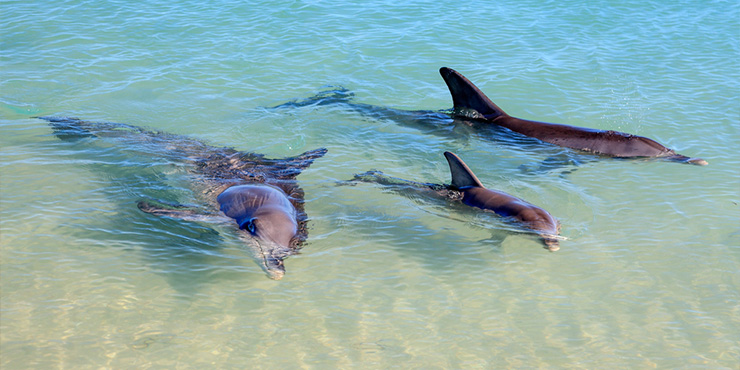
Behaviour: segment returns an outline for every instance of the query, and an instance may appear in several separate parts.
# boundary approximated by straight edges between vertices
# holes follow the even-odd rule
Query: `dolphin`
[[[707,166],[708,162],[700,158],[692,158],[678,154],[674,151],[649,138],[610,130],[600,130],[560,124],[548,123],[526,120],[510,116],[490,100],[486,95],[464,76],[451,68],[441,67],[440,73],[448,87],[453,99],[453,116],[483,121],[509,129],[520,134],[538,139],[545,142],[564,147],[608,156],[625,158],[636,157],[657,157],[666,158],[673,161],[688,163]]]
[[[485,132],[488,139],[492,139],[519,146],[528,146],[542,142],[576,150],[576,152],[623,158],[635,158],[642,157],[663,158],[673,161],[701,165],[709,164],[705,160],[681,155],[653,140],[648,138],[610,130],[602,130],[524,120],[510,116],[497,106],[469,80],[453,69],[442,67],[439,72],[447,85],[452,96],[454,108],[450,110],[404,110],[353,102],[354,94],[345,88],[333,86],[328,90],[305,99],[291,101],[272,107],[277,109],[335,105],[343,105],[363,115],[379,120],[389,120],[430,133],[447,136],[468,135],[473,132]],[[556,167],[551,163],[546,167]]]
[[[146,154],[186,165],[194,177],[193,186],[201,190],[198,196],[199,204],[194,206],[172,204],[157,200],[140,200],[136,206],[142,211],[150,214],[192,221],[226,222],[237,226],[239,234],[254,250],[257,260],[270,278],[280,280],[285,274],[284,259],[298,252],[307,237],[307,216],[304,210],[304,193],[295,180],[296,176],[328,151],[323,148],[308,151],[295,157],[280,159],[270,159],[261,154],[241,152],[231,148],[215,147],[185,136],[151,131],[135,126],[120,123],[92,122],[66,117],[38,117],[49,122],[56,136],[64,140],[87,138],[99,138],[120,143]]]
[[[526,201],[501,191],[486,188],[459,156],[450,152],[443,152],[448,162],[451,174],[451,181],[450,185],[442,184],[424,183],[395,178],[386,175],[379,171],[371,171],[355,175],[352,181],[373,182],[383,185],[410,188],[421,193],[434,194],[452,201],[460,201],[465,205],[496,213],[497,215],[508,218],[526,230],[538,235],[545,248],[551,251],[559,251],[560,229],[560,224],[550,213],[543,209]]]

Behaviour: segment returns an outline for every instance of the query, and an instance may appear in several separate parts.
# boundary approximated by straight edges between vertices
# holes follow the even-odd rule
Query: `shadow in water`
[[[517,152],[527,158],[543,158],[521,166],[520,170],[526,174],[538,175],[547,172],[562,171],[560,175],[564,176],[576,170],[580,166],[597,160],[598,156],[578,152],[543,142],[537,139],[525,136],[503,127],[482,121],[453,117],[452,109],[432,111],[428,110],[403,110],[355,102],[353,92],[341,86],[327,86],[325,90],[307,98],[297,99],[268,108],[274,110],[311,108],[329,106],[339,106],[364,117],[379,121],[392,121],[402,126],[415,129],[425,134],[435,135],[451,139],[463,146],[468,146],[471,139],[475,138],[491,142]]]

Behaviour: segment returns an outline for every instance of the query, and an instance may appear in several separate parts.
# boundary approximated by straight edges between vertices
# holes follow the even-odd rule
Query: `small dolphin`
[[[259,154],[242,152],[229,148],[215,147],[184,136],[146,130],[136,126],[116,123],[84,121],[76,118],[58,117],[38,117],[50,122],[56,136],[63,140],[74,140],[82,138],[98,138],[116,142],[154,157],[159,157],[186,164],[195,178],[191,185],[201,190],[197,206],[170,204],[155,200],[142,200],[137,203],[137,208],[146,213],[192,221],[236,222],[247,244],[256,248],[255,253],[269,277],[273,279],[280,279],[285,275],[284,258],[297,253],[307,236],[307,218],[303,205],[304,194],[294,178],[328,151],[323,148],[312,150],[295,157],[280,159],[271,159]]]
[[[532,121],[509,116],[464,76],[453,69],[442,67],[439,72],[447,84],[453,99],[453,115],[487,122],[507,128],[520,134],[538,139],[542,141],[564,147],[604,155],[616,157],[662,157],[674,161],[688,163],[707,166],[708,162],[700,158],[692,158],[681,155],[651,139],[645,137],[609,130],[607,131],[573,126]]]
[[[547,249],[551,251],[559,251],[559,236],[560,226],[558,221],[545,210],[521,199],[503,192],[486,188],[469,168],[456,154],[446,151],[444,155],[448,162],[451,173],[451,185],[423,183],[394,178],[385,175],[381,172],[373,171],[355,175],[354,181],[374,182],[384,185],[409,187],[422,192],[431,192],[454,201],[460,200],[465,205],[493,212],[503,217],[509,217],[528,230],[537,234]]]

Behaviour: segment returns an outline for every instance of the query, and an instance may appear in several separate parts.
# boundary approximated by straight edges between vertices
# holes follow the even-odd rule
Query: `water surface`
[[[502,368],[667,368],[736,369],[740,359],[740,169],[740,5],[730,1],[599,1],[409,2],[367,1],[342,4],[318,1],[237,2],[164,1],[5,1],[0,4],[0,212],[2,252],[0,256],[0,368],[392,368],[449,369]],[[187,202],[195,197],[184,168],[133,148],[100,141],[62,142],[37,115],[57,115],[138,125],[277,158],[324,146],[330,152],[297,178],[305,191],[310,237],[301,254],[287,260],[284,280],[270,281],[229,227],[152,217],[137,210],[135,201],[148,196]],[[352,92],[357,103],[408,110],[450,109],[451,99],[437,71],[443,65],[464,73],[508,113],[524,118],[626,132],[651,137],[685,155],[705,158],[706,168],[652,160],[585,159],[580,165],[533,172],[550,157],[582,157],[545,144],[519,145],[490,131],[425,129],[367,116],[342,104],[277,109],[266,108],[342,86]],[[449,182],[444,150],[459,154],[487,186],[514,194],[550,211],[563,224],[561,250],[549,254],[530,236],[512,233],[498,218],[400,195],[370,184],[337,187],[337,182],[373,168],[414,181]]]

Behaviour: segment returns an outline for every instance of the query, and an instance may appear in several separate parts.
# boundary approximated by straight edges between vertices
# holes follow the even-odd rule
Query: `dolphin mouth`
[[[568,238],[559,235],[551,234],[540,234],[542,241],[545,245],[544,248],[551,252],[558,251],[560,248],[559,241],[563,240],[567,240]]]
[[[285,274],[285,270],[282,258],[276,258],[272,256],[264,256],[264,265],[266,273],[268,277],[274,280],[279,280],[283,278]]]
[[[260,260],[260,264],[268,277],[273,280],[281,280],[284,276],[286,272],[284,264],[284,259],[291,254],[290,249],[279,244],[265,239],[254,238],[254,242],[258,248],[258,256],[255,256]]]
[[[269,268],[268,266],[266,273],[269,278],[273,280],[280,280],[284,277],[285,273],[285,272],[284,268]]]

